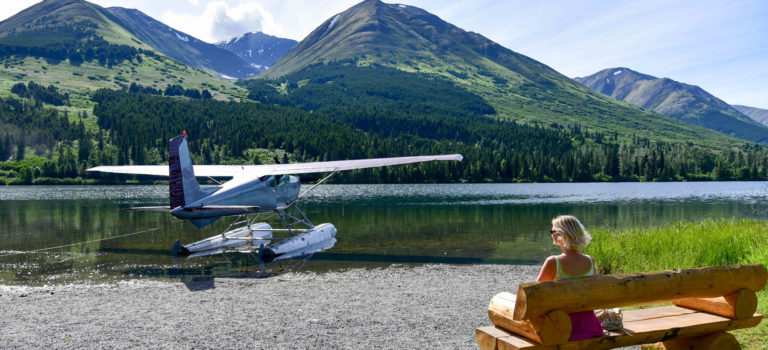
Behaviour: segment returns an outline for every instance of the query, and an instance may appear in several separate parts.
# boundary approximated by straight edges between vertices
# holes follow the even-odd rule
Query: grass
[[[695,222],[680,222],[652,228],[634,228],[614,230],[604,229],[593,230],[593,241],[585,251],[596,259],[602,273],[646,272],[680,268],[690,268],[717,265],[748,264],[760,263],[764,265],[768,265],[768,221],[755,219],[718,219]],[[762,322],[756,327],[732,332],[746,349],[768,349],[768,323]],[[768,291],[764,290],[758,292],[758,312],[764,314],[768,313]]]
[[[51,84],[59,88],[62,93],[69,93],[72,106],[91,111],[93,107],[90,97],[95,90],[101,88],[119,89],[133,82],[158,89],[163,90],[170,84],[179,84],[177,76],[183,77],[183,88],[208,89],[215,85],[219,91],[210,90],[216,100],[240,100],[247,95],[247,91],[230,82],[219,79],[201,71],[189,67],[165,57],[144,57],[143,63],[125,61],[111,68],[88,62],[75,67],[67,61],[52,65],[40,58],[11,56],[0,60],[0,97],[8,97],[12,86],[17,83],[33,81],[46,86]]]

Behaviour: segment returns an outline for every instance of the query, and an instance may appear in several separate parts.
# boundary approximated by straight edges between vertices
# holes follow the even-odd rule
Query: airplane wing
[[[99,166],[87,169],[87,171],[93,171],[109,173],[142,175],[169,176],[169,165],[129,165],[127,166]],[[200,177],[232,177],[242,173],[247,168],[257,166],[255,165],[194,165],[195,176]]]
[[[204,177],[234,177],[238,175],[260,176],[328,172],[378,167],[441,160],[450,160],[461,161],[464,157],[458,153],[449,155],[440,155],[380,158],[303,163],[259,165],[194,165],[195,176]],[[88,169],[86,171],[95,171],[111,173],[169,176],[168,165],[137,165],[132,166],[100,166]]]

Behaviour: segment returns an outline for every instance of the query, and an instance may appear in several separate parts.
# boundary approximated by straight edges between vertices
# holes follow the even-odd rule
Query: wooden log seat
[[[493,326],[476,328],[476,339],[482,350],[528,349],[607,349],[644,344],[649,348],[664,349],[741,349],[736,339],[726,331],[757,326],[764,316],[755,313],[757,306],[756,293],[764,288],[768,279],[768,271],[762,264],[709,267],[642,273],[606,275],[565,280],[521,283],[516,294],[502,292],[493,297],[487,310]],[[667,304],[650,308],[623,311],[623,329],[606,333],[600,337],[570,342],[571,325],[568,313],[598,309],[653,304]]]

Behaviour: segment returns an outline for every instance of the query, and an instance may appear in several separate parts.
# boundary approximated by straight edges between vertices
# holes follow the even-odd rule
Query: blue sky
[[[640,1],[592,0],[554,0],[550,1],[486,0],[459,1],[443,0],[403,0],[403,4],[420,7],[463,29],[479,33],[515,51],[544,63],[570,77],[589,75],[605,68],[625,67],[658,77],[666,77],[685,83],[699,86],[728,103],[768,109],[768,0],[693,1],[648,0]],[[300,40],[323,21],[359,2],[355,0],[163,0],[92,0],[103,7],[116,6],[135,8],[177,29],[209,42],[222,40],[250,31],[259,31],[278,36]],[[0,3],[0,19],[5,19],[39,0],[16,0]]]

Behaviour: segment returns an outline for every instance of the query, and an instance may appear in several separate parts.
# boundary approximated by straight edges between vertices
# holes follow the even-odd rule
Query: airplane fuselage
[[[300,188],[300,179],[294,176],[285,175],[281,176],[247,177],[238,178],[216,187],[204,187],[200,188],[205,192],[204,196],[185,205],[173,209],[169,212],[177,218],[187,220],[214,218],[225,216],[269,212],[284,208],[290,203],[297,199]]]

